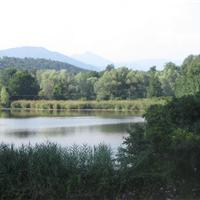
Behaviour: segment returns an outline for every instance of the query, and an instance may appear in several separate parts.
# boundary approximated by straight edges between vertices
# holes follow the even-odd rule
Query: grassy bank
[[[124,111],[133,111],[137,113],[144,113],[147,108],[152,105],[159,104],[164,104],[167,102],[167,98],[154,98],[150,99],[146,99],[128,100],[120,100],[98,101],[76,101],[78,100],[70,101],[66,101],[44,100],[35,100],[37,101],[29,100],[21,100],[15,101],[11,103],[11,109],[21,109],[28,110],[26,109],[35,110],[103,110]]]

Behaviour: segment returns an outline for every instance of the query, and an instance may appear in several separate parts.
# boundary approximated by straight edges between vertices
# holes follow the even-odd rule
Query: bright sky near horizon
[[[154,58],[181,59],[190,54],[200,54],[200,0],[16,0],[0,0],[0,49],[24,46],[40,46],[69,55],[82,53],[86,51],[90,51],[117,62],[122,61]]]

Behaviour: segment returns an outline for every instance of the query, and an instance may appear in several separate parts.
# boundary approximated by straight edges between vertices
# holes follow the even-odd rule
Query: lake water
[[[75,144],[80,145],[85,144],[92,145],[96,145],[100,143],[104,143],[109,145],[113,148],[116,148],[122,144],[123,138],[128,135],[127,130],[131,124],[138,122],[142,122],[145,120],[143,118],[130,113],[114,112],[55,112],[23,112],[0,112],[0,142],[12,144],[18,146],[22,144],[29,144],[29,143],[33,145],[37,143],[53,142],[57,143],[62,146],[66,146]]]

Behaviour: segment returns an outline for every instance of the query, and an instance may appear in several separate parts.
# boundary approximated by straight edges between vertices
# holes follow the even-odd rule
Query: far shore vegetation
[[[60,111],[81,110],[94,110],[99,111],[97,110],[108,111],[129,111],[142,114],[152,105],[160,104],[164,105],[171,98],[150,98],[152,99],[148,99],[126,100],[107,100],[95,101],[73,100],[69,101],[55,100],[21,100],[13,101],[10,106],[10,109],[14,110],[18,109],[25,110],[31,110],[29,111],[38,110],[47,110]]]

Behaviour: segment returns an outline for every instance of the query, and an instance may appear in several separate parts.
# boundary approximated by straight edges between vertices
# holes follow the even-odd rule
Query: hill
[[[4,50],[0,50],[0,57],[4,57],[4,56],[8,57],[25,58],[34,58],[39,59],[37,58],[48,59],[62,62],[67,63],[74,66],[85,69],[90,70],[94,69],[95,71],[95,67],[84,63],[69,57],[65,55],[58,52],[51,51],[45,48],[41,47],[19,47],[15,48],[12,48]]]
[[[70,72],[75,73],[83,71],[87,71],[86,70],[69,64],[67,63],[51,60],[44,59],[26,58],[5,57],[4,57],[2,58],[0,58],[0,69],[3,68],[7,68],[11,67],[19,69],[29,70],[42,69],[52,69],[59,70],[64,69]]]

